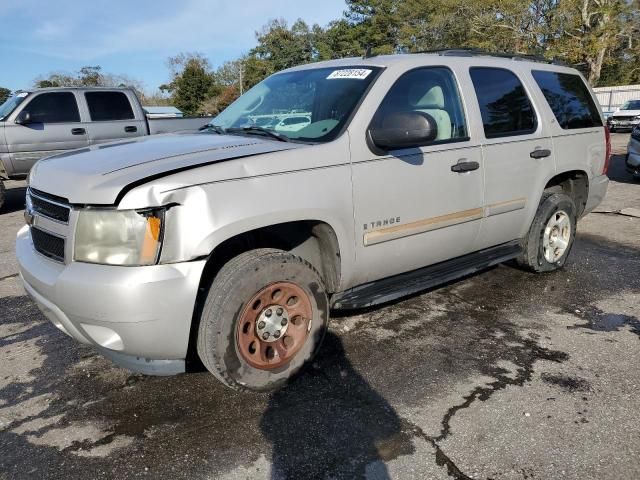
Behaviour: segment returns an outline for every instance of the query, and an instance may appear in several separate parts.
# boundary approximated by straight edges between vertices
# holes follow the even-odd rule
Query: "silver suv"
[[[357,309],[390,301],[511,259],[533,272],[549,272],[564,266],[575,238],[577,220],[599,204],[607,192],[608,133],[591,91],[577,70],[548,63],[454,51],[436,53],[344,59],[296,67],[271,76],[242,96],[198,134],[150,137],[91,147],[38,161],[30,176],[25,226],[18,234],[16,251],[25,288],[51,321],[61,330],[125,367],[151,374],[178,374],[200,360],[219,380],[236,389],[267,390],[281,386],[313,356],[322,342],[331,309]],[[310,120],[278,128],[286,122],[256,123],[269,116],[276,118],[306,117]]]

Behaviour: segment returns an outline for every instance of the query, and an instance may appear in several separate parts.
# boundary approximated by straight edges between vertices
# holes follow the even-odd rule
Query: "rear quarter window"
[[[532,71],[532,75],[540,88],[561,128],[566,129],[577,129],[603,126],[599,110],[582,78],[579,75],[547,71]]]
[[[91,119],[93,121],[106,121],[127,120],[134,119],[134,113],[128,98],[123,92],[110,92],[86,92],[85,97],[87,101]]]

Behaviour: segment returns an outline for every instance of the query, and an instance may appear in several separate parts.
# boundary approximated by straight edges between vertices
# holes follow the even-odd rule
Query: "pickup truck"
[[[607,191],[610,138],[594,95],[578,70],[524,58],[480,55],[468,50],[436,53],[340,59],[296,67],[271,76],[238,98],[200,133],[156,136],[91,147],[43,159],[31,171],[26,198],[25,225],[17,235],[16,252],[24,288],[55,326],[78,341],[92,346],[119,365],[149,374],[176,374],[203,365],[218,379],[236,390],[264,391],[280,387],[312,359],[324,337],[332,309],[360,309],[382,304],[510,260],[533,272],[551,272],[563,268],[575,238],[577,221],[599,205]],[[274,118],[281,115],[305,119],[287,124]],[[273,123],[256,124],[271,115]]]
[[[195,118],[148,119],[134,91],[126,88],[48,88],[17,92],[0,105],[0,210],[3,204],[4,192],[3,180],[25,178],[36,161],[44,157],[72,149],[79,149],[111,140],[198,129],[207,123],[209,119]]]

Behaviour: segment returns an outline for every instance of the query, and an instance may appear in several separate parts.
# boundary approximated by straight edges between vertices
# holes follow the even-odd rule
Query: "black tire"
[[[299,257],[280,250],[270,249],[256,249],[237,256],[224,265],[215,278],[209,290],[201,316],[198,334],[197,348],[200,359],[209,371],[226,385],[236,390],[269,391],[279,388],[300,371],[304,364],[313,358],[323,340],[329,319],[329,307],[328,298],[321,277],[311,264]],[[306,294],[312,314],[305,327],[306,337],[299,350],[287,363],[273,369],[256,368],[248,363],[240,350],[242,347],[238,338],[241,334],[238,324],[250,308],[258,308],[249,304],[257,293],[279,282],[294,284]],[[256,319],[254,327],[259,325]]]
[[[0,178],[0,212],[2,209],[4,204],[5,198],[5,188],[4,183]]]
[[[575,204],[569,196],[561,193],[551,193],[547,192],[543,195],[527,236],[523,240],[523,252],[517,260],[518,265],[526,269],[537,273],[554,271],[563,267],[572,248],[576,234],[577,212]],[[562,256],[552,262],[548,261],[544,254],[543,241],[546,226],[553,215],[559,212],[565,212],[569,218],[570,230],[568,245]]]

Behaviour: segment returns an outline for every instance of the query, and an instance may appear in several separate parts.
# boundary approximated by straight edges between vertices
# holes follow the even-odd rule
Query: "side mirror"
[[[15,123],[21,125],[26,125],[31,123],[32,119],[30,113],[27,111],[21,111],[17,116],[15,120]]]
[[[422,112],[400,112],[393,113],[383,118],[380,126],[369,131],[371,140],[379,149],[388,150],[415,147],[434,141],[437,137],[437,124],[434,118],[429,114]]]

